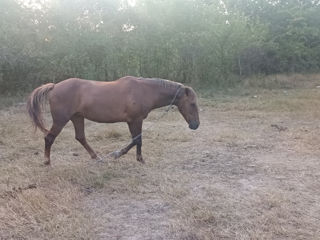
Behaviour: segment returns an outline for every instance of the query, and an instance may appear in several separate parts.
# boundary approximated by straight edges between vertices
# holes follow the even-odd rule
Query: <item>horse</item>
[[[137,161],[144,163],[141,150],[142,144],[142,125],[143,121],[148,115],[151,110],[170,105],[175,105],[188,124],[190,129],[196,130],[200,124],[196,93],[192,88],[179,83],[168,80],[156,78],[146,78],[127,76],[114,81],[107,82],[70,78],[57,83],[48,83],[33,90],[27,101],[27,111],[33,123],[35,129],[39,128],[45,135],[45,149],[44,154],[45,160],[44,164],[50,165],[50,152],[53,142],[70,119],[73,123],[75,131],[75,139],[82,144],[93,160],[99,158],[95,152],[87,142],[84,130],[84,118],[95,122],[104,123],[127,122],[132,138],[131,143],[114,154],[114,158],[118,158],[128,152],[132,147],[136,146],[136,157]],[[53,123],[49,131],[45,128],[41,108],[48,98]]]

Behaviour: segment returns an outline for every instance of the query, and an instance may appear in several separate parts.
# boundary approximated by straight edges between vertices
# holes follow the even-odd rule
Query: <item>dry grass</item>
[[[162,120],[152,125],[161,112],[154,111],[145,122],[143,153],[147,163],[142,165],[135,161],[135,150],[130,152],[118,161],[109,159],[104,163],[93,162],[82,147],[74,139],[73,126],[68,124],[56,141],[52,150],[52,167],[43,167],[43,140],[40,133],[34,134],[21,105],[4,109],[0,113],[0,239],[193,239],[319,239],[320,219],[320,173],[320,125],[320,89],[297,89],[293,90],[264,91],[240,97],[219,97],[201,100],[201,125],[198,131],[190,131],[176,109]],[[129,138],[126,124],[98,124],[86,121],[86,131],[90,144],[99,154],[104,155],[126,144]]]

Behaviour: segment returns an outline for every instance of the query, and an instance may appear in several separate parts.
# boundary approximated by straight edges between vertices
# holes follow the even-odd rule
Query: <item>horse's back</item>
[[[98,122],[110,122],[125,121],[126,97],[128,96],[125,94],[126,90],[121,85],[127,85],[120,82],[122,81],[104,82],[72,78],[58,83],[55,86],[49,97],[51,112],[55,115],[64,115],[61,117],[69,118],[75,114],[79,114],[88,119]]]
[[[140,115],[145,117],[149,107],[147,99],[148,91],[148,87],[136,77],[127,76],[111,82],[103,82],[88,80],[73,78],[65,80],[56,84],[53,90],[50,94],[49,99],[51,110],[54,114],[58,115],[62,113],[66,118],[70,118],[74,114],[80,114],[86,118],[98,122],[111,122],[128,121]]]

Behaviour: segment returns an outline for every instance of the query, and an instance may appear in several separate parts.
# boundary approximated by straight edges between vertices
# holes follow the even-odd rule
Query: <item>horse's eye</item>
[[[194,107],[192,108],[196,107],[196,104],[195,103],[191,103],[191,107]]]

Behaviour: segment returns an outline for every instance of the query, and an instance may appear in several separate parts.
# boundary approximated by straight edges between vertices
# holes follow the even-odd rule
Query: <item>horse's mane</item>
[[[140,78],[141,80],[145,80],[152,83],[162,87],[165,88],[177,88],[177,87],[182,85],[183,84],[172,81],[164,79],[158,78]]]

